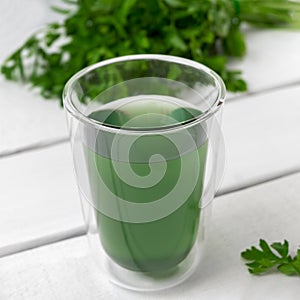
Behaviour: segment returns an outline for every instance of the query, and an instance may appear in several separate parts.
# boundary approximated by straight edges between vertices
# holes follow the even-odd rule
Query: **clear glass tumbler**
[[[217,74],[203,65],[183,58],[161,55],[134,55],[107,60],[88,67],[73,76],[66,85],[63,96],[69,129],[76,176],[92,252],[100,267],[98,272],[104,272],[107,278],[120,286],[136,290],[156,290],[170,287],[185,280],[199,264],[200,258],[204,251],[204,234],[207,227],[210,205],[222,176],[224,164],[224,148],[220,126],[221,112],[225,97],[225,86]]]

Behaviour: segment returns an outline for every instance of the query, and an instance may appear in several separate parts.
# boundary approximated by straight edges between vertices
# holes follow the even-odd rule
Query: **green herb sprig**
[[[278,27],[299,28],[299,24],[295,21],[299,15],[300,5],[299,1],[281,0],[266,1],[258,0],[155,0],[144,1],[132,0],[62,0],[71,9],[53,8],[57,12],[67,15],[63,23],[52,23],[31,36],[25,43],[5,60],[1,68],[2,74],[9,80],[28,82],[34,87],[38,87],[45,98],[60,98],[65,83],[73,74],[88,65],[113,57],[132,54],[145,53],[157,53],[175,55],[189,58],[207,65],[219,73],[224,80],[228,90],[233,91],[245,91],[247,87],[246,83],[241,77],[241,71],[228,69],[227,62],[230,57],[243,57],[246,52],[245,39],[240,27],[241,23],[245,22],[264,27]]]
[[[269,246],[265,240],[260,239],[259,245],[260,249],[253,246],[249,249],[246,250],[241,253],[242,258],[249,261],[246,265],[250,273],[257,275],[262,274],[268,272],[272,270],[277,270],[281,273],[291,276],[300,276],[300,247],[297,252],[297,253],[293,258],[289,253],[289,244],[286,240],[282,243],[278,242],[273,243]]]

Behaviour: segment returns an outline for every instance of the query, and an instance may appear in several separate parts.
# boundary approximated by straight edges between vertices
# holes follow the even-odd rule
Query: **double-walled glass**
[[[124,287],[139,290],[156,290],[172,286],[187,278],[199,264],[200,258],[204,252],[204,238],[208,220],[210,204],[222,175],[224,160],[223,141],[219,123],[225,96],[225,86],[217,74],[201,64],[183,58],[160,55],[133,55],[104,61],[86,68],[73,76],[66,85],[63,97],[69,128],[76,176],[92,252],[99,263],[99,272],[104,272],[109,280]]]

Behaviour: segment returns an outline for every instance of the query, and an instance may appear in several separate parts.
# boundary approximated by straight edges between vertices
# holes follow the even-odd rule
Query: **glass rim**
[[[69,113],[79,121],[99,129],[103,129],[114,132],[118,132],[122,131],[130,133],[144,133],[146,134],[155,131],[168,131],[200,123],[206,120],[216,113],[224,104],[226,93],[226,88],[224,83],[220,76],[214,71],[208,67],[202,64],[192,60],[176,56],[157,54],[137,54],[131,55],[117,57],[101,61],[86,67],[74,74],[67,82],[64,87],[62,95],[63,101],[63,105],[67,112]],[[117,63],[122,62],[134,61],[137,60],[156,60],[171,63],[175,63],[191,67],[196,70],[203,71],[211,76],[215,82],[218,93],[211,106],[200,115],[186,122],[181,122],[165,127],[154,127],[149,129],[143,128],[129,128],[115,127],[98,121],[91,118],[86,115],[76,107],[72,100],[71,94],[78,80],[93,70]]]

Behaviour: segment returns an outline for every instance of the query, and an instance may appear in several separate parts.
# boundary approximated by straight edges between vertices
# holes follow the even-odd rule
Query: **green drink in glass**
[[[109,105],[104,106],[101,110],[91,113],[90,118],[108,125],[118,128],[138,129],[143,131],[135,135],[134,139],[121,131],[117,133],[119,140],[129,140],[129,147],[120,146],[118,150],[122,152],[129,148],[129,157],[124,156],[117,151],[115,155],[111,155],[114,140],[116,136],[112,136],[103,130],[96,146],[87,145],[85,150],[92,196],[94,203],[98,229],[103,247],[107,254],[117,263],[123,267],[134,271],[151,272],[154,277],[157,272],[162,272],[177,266],[188,255],[194,244],[197,234],[200,215],[200,200],[202,192],[207,149],[207,142],[206,133],[200,125],[193,126],[187,130],[185,127],[170,135],[167,128],[187,122],[187,124],[202,113],[196,109],[185,107],[186,103],[177,99],[165,97],[139,96],[116,101]],[[124,201],[142,204],[150,204],[163,198],[176,188],[183,189],[190,187],[191,177],[195,179],[194,184],[184,196],[180,193],[174,193],[172,201],[176,205],[167,207],[168,215],[157,220],[157,216],[143,222],[143,211],[140,215],[140,220],[126,221],[120,220],[131,212],[119,206],[116,211],[119,215],[114,218],[108,216],[101,212],[102,201],[111,202],[117,197]],[[154,127],[166,130],[145,135],[145,130],[151,131]],[[141,178],[140,182],[136,184],[136,178],[129,179],[132,172]],[[151,170],[156,173],[150,179]],[[182,164],[187,172],[183,175]],[[180,183],[178,180],[181,173]],[[85,134],[89,134],[88,129]]]
[[[135,55],[113,59],[96,64],[81,71],[70,79],[64,90],[64,106],[67,113],[76,176],[82,203],[83,211],[92,252],[102,271],[109,280],[123,287],[136,290],[156,290],[172,286],[186,279],[198,265],[199,258],[203,252],[204,221],[208,213],[207,205],[214,195],[216,188],[220,130],[218,116],[222,108],[225,95],[225,88],[223,82],[214,72],[202,65],[182,58],[159,55]]]

